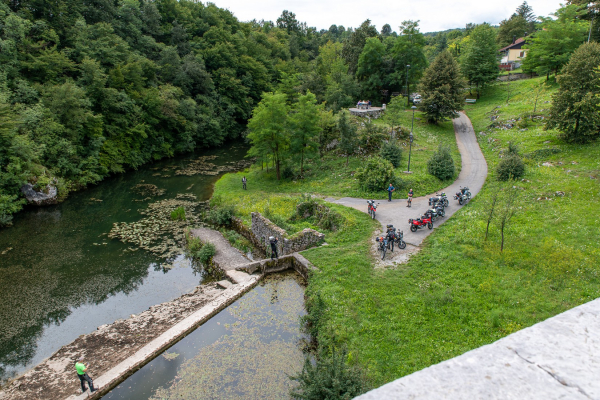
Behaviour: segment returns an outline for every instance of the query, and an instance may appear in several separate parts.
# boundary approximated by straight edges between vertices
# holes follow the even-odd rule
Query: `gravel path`
[[[478,144],[471,122],[467,116],[461,112],[458,118],[453,120],[456,138],[462,161],[462,167],[458,178],[454,183],[437,193],[445,192],[449,199],[450,205],[446,209],[446,217],[434,221],[434,229],[443,223],[461,207],[453,197],[462,185],[469,187],[473,197],[480,191],[486,179],[488,170],[486,161]],[[403,253],[409,253],[415,250],[414,246],[419,246],[426,237],[434,231],[426,228],[413,233],[409,230],[408,219],[415,219],[423,215],[428,208],[428,199],[434,194],[430,194],[425,196],[413,198],[411,209],[407,207],[406,198],[400,199],[393,199],[391,203],[386,200],[381,200],[377,210],[376,219],[382,223],[382,228],[388,224],[392,224],[404,232],[404,239],[409,245],[405,251],[396,252],[396,256],[400,257],[399,261],[405,261],[406,257],[402,257]],[[367,199],[362,199],[346,197],[338,200],[330,198],[325,200],[354,208],[360,211],[367,212]],[[398,197],[397,191],[394,195]],[[406,196],[405,192],[401,196]]]

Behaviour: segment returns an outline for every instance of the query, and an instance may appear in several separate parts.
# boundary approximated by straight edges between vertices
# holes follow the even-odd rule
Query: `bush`
[[[450,148],[440,145],[437,152],[434,153],[428,162],[428,173],[436,177],[441,180],[447,180],[453,178],[455,170],[454,162],[450,153]]]
[[[398,145],[396,141],[390,141],[383,144],[380,151],[380,156],[384,159],[389,161],[394,167],[394,168],[398,168],[400,164],[402,156],[402,149]]]
[[[290,377],[299,383],[298,387],[290,391],[290,396],[294,399],[308,400],[337,399],[351,399],[367,391],[368,385],[363,374],[359,369],[346,365],[347,351],[336,351],[334,348],[331,353],[321,348],[314,365],[310,355],[306,358],[302,371],[298,375]]]
[[[364,168],[358,169],[355,175],[361,186],[367,190],[374,191],[385,191],[390,182],[395,186],[400,186],[398,183],[398,179],[395,177],[393,165],[389,161],[377,156],[367,158]]]
[[[211,263],[212,259],[216,252],[216,250],[215,246],[211,243],[205,243],[198,252],[197,255],[197,260],[205,266],[207,266]]]
[[[295,175],[292,169],[289,165],[285,165],[287,166],[284,166],[281,173],[281,177],[284,179],[292,179],[296,176]]]
[[[234,215],[235,211],[233,206],[223,206],[221,207],[217,207],[210,210],[208,214],[208,219],[211,224],[218,226],[229,226]]]
[[[185,211],[186,210],[182,207],[179,207],[172,211],[170,215],[172,220],[186,220]]]
[[[517,179],[523,176],[525,171],[525,166],[521,158],[517,155],[513,154],[509,154],[500,161],[496,169],[497,177],[498,181],[506,181],[510,179]]]

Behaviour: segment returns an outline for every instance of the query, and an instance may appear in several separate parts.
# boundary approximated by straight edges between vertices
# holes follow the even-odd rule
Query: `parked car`
[[[422,99],[421,95],[417,93],[413,93],[412,95],[411,93],[410,99],[413,103],[414,104],[420,104],[422,100]]]

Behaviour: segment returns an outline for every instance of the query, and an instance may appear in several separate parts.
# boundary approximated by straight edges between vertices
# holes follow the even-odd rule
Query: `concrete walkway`
[[[213,260],[220,268],[226,271],[233,270],[238,266],[252,261],[247,258],[241,252],[234,248],[226,238],[218,231],[206,228],[191,229],[191,234],[199,239],[204,243],[210,242],[215,246],[216,250]]]
[[[462,161],[462,167],[458,179],[448,187],[439,191],[438,193],[445,192],[449,198],[450,206],[446,208],[446,217],[435,221],[434,228],[444,222],[461,207],[453,197],[461,186],[468,186],[473,196],[479,192],[485,183],[488,171],[486,161],[478,144],[471,122],[467,116],[461,112],[458,118],[453,120],[456,138]],[[414,233],[409,230],[408,219],[421,217],[429,207],[428,201],[433,194],[424,196],[413,198],[412,207],[408,209],[405,197],[403,200],[393,199],[391,203],[383,199],[377,209],[376,218],[383,225],[392,224],[404,232],[404,240],[410,245],[419,246],[422,242],[433,230],[421,229]],[[367,199],[361,199],[346,197],[338,200],[332,199],[325,199],[328,201],[354,208],[360,211],[367,212]],[[400,196],[396,192],[394,196]]]
[[[525,399],[538,400],[561,399],[600,399],[600,299],[597,299],[487,345],[399,379],[358,397],[359,400],[382,400],[411,399],[415,400],[464,399]]]

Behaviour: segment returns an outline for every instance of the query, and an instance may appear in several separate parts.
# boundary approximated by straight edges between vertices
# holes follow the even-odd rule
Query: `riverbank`
[[[332,209],[345,215],[349,222],[327,239],[328,245],[302,253],[322,272],[309,281],[306,302],[314,304],[319,297],[323,302],[319,339],[324,345],[334,344],[346,347],[350,353],[348,362],[365,370],[374,387],[482,346],[600,296],[599,270],[600,254],[595,243],[600,242],[595,215],[593,198],[598,197],[599,142],[583,146],[566,144],[557,138],[557,131],[543,131],[543,118],[556,86],[550,83],[539,96],[537,117],[531,120],[523,117],[533,111],[536,88],[545,78],[537,78],[511,83],[511,102],[506,106],[506,84],[492,85],[475,105],[466,105],[465,110],[473,123],[479,144],[488,164],[490,176],[479,195],[425,240],[421,251],[404,264],[375,269],[376,264],[371,252],[373,231],[379,227],[365,213],[331,204]],[[312,193],[319,193],[320,183],[314,179],[308,187],[301,183],[279,183],[267,175],[249,181],[248,192],[241,191],[241,174],[227,174],[215,186],[215,196],[244,199],[238,211],[242,219],[247,215],[246,204],[256,204],[267,209],[284,224],[294,225],[289,219],[298,200],[292,193],[302,192],[302,188],[314,188]],[[502,152],[510,141],[516,143],[525,160],[526,170],[523,180],[511,184],[518,192],[517,211],[506,228],[504,251],[500,251],[501,232],[498,213],[492,220],[486,241],[486,211],[494,193],[495,173]],[[333,177],[337,170],[330,169],[322,172]]]
[[[0,385],[30,369],[79,336],[93,332],[99,326],[140,313],[151,306],[171,300],[191,291],[204,281],[204,272],[183,255],[162,257],[180,249],[185,221],[173,221],[166,210],[181,204],[192,213],[187,216],[192,220],[198,217],[204,204],[212,195],[214,182],[246,155],[247,148],[237,141],[224,147],[175,159],[165,160],[118,175],[86,190],[76,193],[59,205],[37,208],[18,214],[13,227],[0,230]],[[116,224],[132,228],[118,230],[124,241],[107,238]],[[191,210],[192,203],[199,205],[196,211]]]

